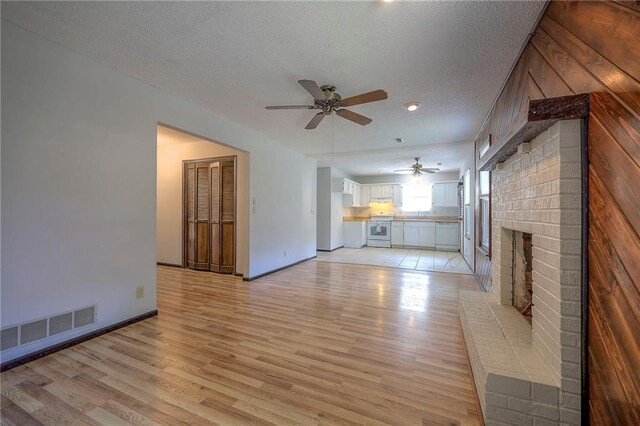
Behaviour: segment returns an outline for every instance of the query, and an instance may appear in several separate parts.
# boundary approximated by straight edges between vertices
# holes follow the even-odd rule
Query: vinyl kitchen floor
[[[459,252],[452,252],[416,249],[384,248],[365,247],[360,249],[348,248],[343,248],[330,252],[317,252],[316,261],[343,263],[373,265],[415,270],[471,274],[473,274]]]

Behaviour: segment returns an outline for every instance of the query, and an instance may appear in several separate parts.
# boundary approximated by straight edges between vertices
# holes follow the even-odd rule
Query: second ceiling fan
[[[314,105],[308,105],[266,106],[266,109],[272,110],[281,109],[321,109],[310,121],[305,128],[306,130],[315,129],[325,116],[334,112],[341,117],[364,126],[370,123],[372,119],[343,108],[346,107],[387,99],[387,93],[383,90],[377,90],[343,99],[336,91],[335,87],[331,85],[318,86],[316,82],[311,80],[298,80],[299,84],[303,86],[314,98]]]
[[[419,164],[420,157],[414,157],[416,163],[410,166],[412,167],[407,169],[398,169],[393,172],[412,172],[413,176],[418,176],[423,173],[427,173],[432,174],[437,172],[441,169],[437,168],[425,168],[420,162]]]

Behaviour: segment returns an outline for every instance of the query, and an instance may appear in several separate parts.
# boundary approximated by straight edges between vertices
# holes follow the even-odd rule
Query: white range
[[[394,217],[391,215],[371,215],[370,219],[367,223],[367,246],[372,247],[378,247],[391,248],[391,221]]]

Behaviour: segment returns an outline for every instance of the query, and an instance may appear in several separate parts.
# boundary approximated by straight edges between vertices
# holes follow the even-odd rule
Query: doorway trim
[[[234,269],[231,275],[237,275],[237,252],[238,248],[237,239],[238,224],[237,219],[237,206],[238,202],[237,181],[238,168],[237,155],[227,155],[229,156],[211,157],[198,159],[186,160],[182,160],[182,218],[181,223],[182,227],[182,267],[187,269],[187,245],[188,241],[186,224],[187,220],[187,165],[202,162],[227,161],[233,161],[234,167],[234,233],[233,237],[234,243]],[[211,241],[209,237],[209,254],[211,251]]]

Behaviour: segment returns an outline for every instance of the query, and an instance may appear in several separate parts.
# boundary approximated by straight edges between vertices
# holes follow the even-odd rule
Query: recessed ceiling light
[[[389,3],[393,1],[394,0],[383,0],[383,2]]]
[[[405,141],[401,138],[397,138],[394,140],[398,143],[402,143]]]
[[[419,106],[419,103],[417,102],[409,102],[405,104],[404,105],[404,106],[407,110],[412,112],[413,111],[417,110]]]

